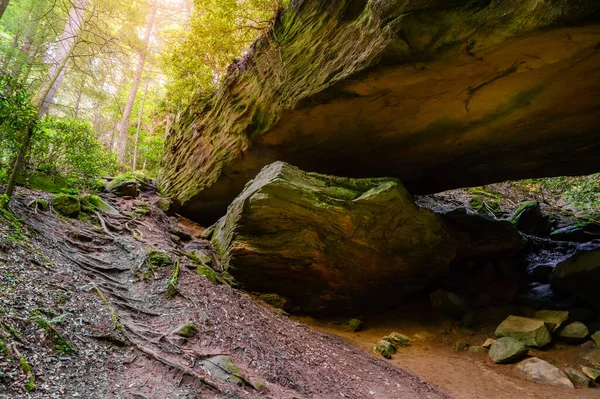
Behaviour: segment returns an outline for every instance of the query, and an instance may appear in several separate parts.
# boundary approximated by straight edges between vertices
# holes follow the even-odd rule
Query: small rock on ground
[[[574,389],[574,385],[565,374],[560,369],[541,359],[534,357],[522,361],[516,365],[515,371],[518,375],[536,383],[550,385],[565,388],[569,388]]]

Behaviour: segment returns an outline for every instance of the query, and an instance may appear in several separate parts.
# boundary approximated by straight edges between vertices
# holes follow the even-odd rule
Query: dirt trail
[[[456,342],[463,341],[471,345],[481,345],[487,338],[492,337],[497,322],[511,313],[511,309],[490,309],[489,319],[480,331],[473,331],[457,327],[456,323],[432,315],[429,308],[413,306],[407,306],[396,311],[370,317],[366,319],[366,328],[360,332],[347,332],[336,320],[318,320],[308,317],[300,317],[296,319],[321,331],[340,336],[347,342],[368,352],[375,342],[394,331],[408,335],[413,341],[411,347],[400,348],[389,363],[400,367],[440,387],[457,399],[587,399],[600,398],[600,388],[566,389],[538,384],[517,377],[514,372],[514,365],[495,365],[487,355],[476,355],[466,351],[458,353],[452,348]],[[582,358],[591,348],[586,344],[577,346],[560,344],[553,344],[543,350],[532,350],[530,354],[545,360],[562,369],[566,367],[576,367],[582,363]]]
[[[187,259],[181,258],[181,271],[177,295],[171,299],[166,296],[167,280],[172,272],[171,268],[159,269],[151,281],[136,281],[133,270],[143,263],[149,249],[161,249],[178,258],[180,249],[171,239],[169,231],[172,222],[159,210],[152,205],[150,215],[134,220],[124,216],[102,217],[106,228],[64,219],[51,212],[42,212],[26,205],[42,194],[22,189],[12,207],[36,235],[31,240],[31,247],[37,249],[48,261],[45,267],[32,267],[28,258],[23,263],[19,276],[24,281],[26,277],[48,292],[37,292],[38,299],[24,291],[26,306],[43,298],[48,309],[54,306],[62,311],[65,306],[50,302],[55,290],[68,293],[71,315],[58,328],[79,347],[77,353],[67,358],[45,362],[40,358],[54,358],[47,340],[22,317],[6,316],[5,322],[32,332],[19,344],[25,357],[30,359],[38,381],[38,391],[24,394],[19,383],[0,385],[0,398],[92,397],[97,398],[401,398],[449,398],[440,390],[385,361],[350,345],[340,338],[319,332],[290,319],[244,293],[225,285],[216,285],[193,271]],[[214,379],[199,363],[215,355],[230,355],[244,376],[240,386]],[[199,334],[185,342],[174,340],[171,333],[177,326],[192,321],[198,326]],[[120,200],[114,204],[120,210],[130,208],[131,201]],[[147,192],[143,199],[152,203],[157,197]],[[22,248],[14,262],[27,257]],[[15,299],[5,292],[3,296],[8,304]]]

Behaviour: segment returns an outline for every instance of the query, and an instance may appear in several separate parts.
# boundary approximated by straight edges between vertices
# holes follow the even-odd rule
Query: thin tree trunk
[[[118,143],[118,162],[121,164],[125,164],[126,158],[128,131],[130,123],[131,115],[139,87],[141,78],[144,68],[151,34],[153,29],[158,6],[158,0],[153,0],[152,8],[149,15],[145,33],[143,40],[144,47],[139,54],[139,59],[134,79],[120,125]]]
[[[83,13],[88,0],[76,0],[76,2],[70,10],[69,17],[63,33],[59,47],[59,62],[51,67],[44,83],[34,97],[32,103],[38,111],[37,120],[45,113],[44,107],[47,102],[48,97],[60,76],[64,74],[65,68],[75,48],[76,42],[81,30],[83,19]],[[22,144],[20,148],[7,184],[7,188],[5,194],[10,198],[13,194],[17,179],[21,171],[25,157],[35,130],[35,125],[36,121],[32,121],[28,127],[22,140]]]
[[[60,40],[56,60],[57,62],[51,66],[48,72],[47,78],[40,89],[34,103],[40,110],[42,115],[46,114],[63,79],[66,71],[66,67],[74,50],[83,27],[83,16],[88,0],[75,0],[69,12],[69,16]]]
[[[0,19],[1,19],[3,15],[9,4],[10,0],[0,0]]]
[[[140,114],[139,112],[137,127],[135,139],[135,143],[133,159],[132,170],[136,171],[137,166],[138,148],[139,140],[139,136],[141,125],[146,99],[148,92],[150,80],[148,79],[146,85],[142,102],[140,109]]]
[[[73,113],[74,117],[74,118],[78,118],[80,109],[80,107],[84,89],[87,82],[87,76],[85,73],[82,78],[80,87],[79,88]]]

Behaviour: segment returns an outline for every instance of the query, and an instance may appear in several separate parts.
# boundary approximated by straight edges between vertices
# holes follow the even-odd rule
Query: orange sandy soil
[[[366,318],[364,329],[359,332],[350,332],[340,320],[315,319],[307,316],[294,318],[318,330],[339,336],[355,346],[370,352],[373,345],[383,337],[395,331],[410,336],[413,346],[406,348],[400,348],[389,362],[437,386],[450,395],[458,399],[571,399],[600,398],[600,387],[590,388],[567,389],[533,383],[517,376],[514,372],[514,365],[496,365],[486,356],[473,354],[468,351],[458,353],[453,348],[455,343],[462,340],[473,346],[482,345],[486,338],[494,338],[495,320],[502,320],[510,311],[506,309],[490,310],[489,319],[484,326],[475,331],[457,327],[457,323],[434,317],[428,309],[405,309]],[[553,343],[543,350],[530,350],[529,355],[539,357],[562,369],[570,366],[578,369],[582,363],[581,358],[594,346],[590,342],[578,346]]]

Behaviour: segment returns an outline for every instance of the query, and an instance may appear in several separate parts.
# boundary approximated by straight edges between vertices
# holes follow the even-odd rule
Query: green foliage
[[[172,79],[167,88],[168,92],[167,99],[175,108],[187,105],[197,94],[204,95],[211,93],[219,80],[226,73],[227,68],[236,57],[241,56],[251,43],[271,26],[275,16],[289,1],[273,0],[195,0],[193,12],[189,27],[182,27],[171,32],[168,41],[169,52],[164,57],[167,72]]]
[[[518,183],[531,191],[543,194],[545,196],[559,198],[566,203],[567,207],[579,215],[600,221],[600,173],[587,176],[571,177],[563,177],[532,179],[524,180]]]
[[[50,175],[55,175],[66,179],[71,187],[92,189],[96,187],[98,176],[114,173],[117,167],[115,156],[108,153],[96,138],[96,134],[89,122],[71,118],[61,118],[47,117],[38,124],[31,150],[31,162],[35,167]]]
[[[24,132],[30,124],[34,122],[37,113],[31,104],[31,97],[22,83],[17,80],[6,75],[0,76],[0,169],[3,171],[0,174],[0,179],[5,180],[7,175],[6,168],[13,159],[19,149]]]
[[[0,221],[5,221],[8,225],[9,234],[7,232],[0,230],[0,234],[7,236],[9,241],[12,243],[23,241],[25,238],[22,232],[22,220],[14,215],[7,207],[9,199],[6,194],[0,194]]]

